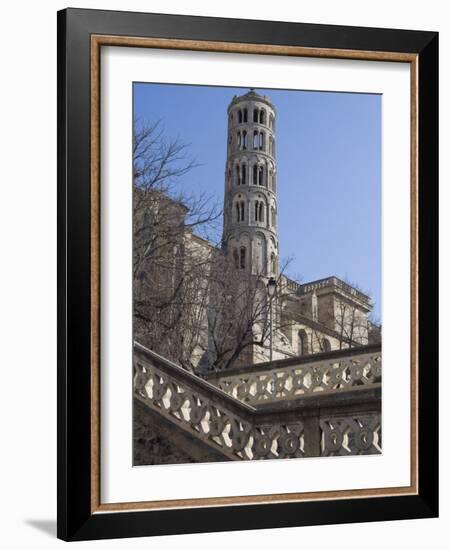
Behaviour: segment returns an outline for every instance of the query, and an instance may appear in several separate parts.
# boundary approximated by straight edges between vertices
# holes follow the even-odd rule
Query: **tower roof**
[[[228,110],[233,106],[241,102],[254,100],[255,101],[259,101],[265,103],[269,106],[275,111],[277,110],[275,108],[268,96],[259,94],[256,92],[254,88],[250,88],[248,92],[244,94],[239,96],[235,95],[228,106]]]

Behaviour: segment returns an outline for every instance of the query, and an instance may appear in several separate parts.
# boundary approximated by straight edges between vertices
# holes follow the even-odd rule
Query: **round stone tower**
[[[252,274],[274,277],[278,276],[279,260],[277,225],[276,175],[275,146],[275,109],[268,97],[259,95],[253,89],[241,96],[235,96],[228,107],[228,138],[225,183],[223,245],[226,252],[238,268],[250,270]]]

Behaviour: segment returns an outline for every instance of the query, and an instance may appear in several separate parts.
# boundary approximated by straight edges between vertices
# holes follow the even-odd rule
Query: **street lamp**
[[[276,291],[276,287],[277,285],[276,280],[272,277],[270,277],[267,283],[267,290],[269,298],[269,304],[270,326],[270,331],[269,335],[270,339],[270,361],[273,362],[273,299],[275,295]]]

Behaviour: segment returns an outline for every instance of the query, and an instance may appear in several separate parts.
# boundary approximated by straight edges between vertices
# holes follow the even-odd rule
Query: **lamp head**
[[[267,288],[270,299],[271,298],[275,295],[276,287],[277,284],[275,279],[272,277],[268,280],[267,284]]]

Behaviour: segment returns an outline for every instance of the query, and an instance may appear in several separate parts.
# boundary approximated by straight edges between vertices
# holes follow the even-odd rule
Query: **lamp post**
[[[267,284],[267,288],[269,299],[269,311],[270,319],[269,317],[270,327],[269,329],[270,331],[269,335],[270,339],[269,341],[270,345],[270,361],[273,362],[273,299],[275,295],[276,291],[276,280],[272,277],[270,277]]]

